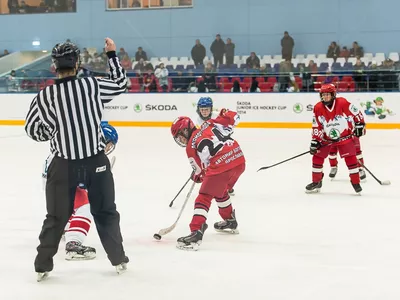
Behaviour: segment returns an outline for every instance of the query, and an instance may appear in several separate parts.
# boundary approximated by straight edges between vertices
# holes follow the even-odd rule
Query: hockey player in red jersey
[[[329,161],[331,169],[329,175],[330,178],[335,178],[338,168],[337,154],[338,150],[336,146],[332,146],[330,150],[329,156]],[[354,136],[354,140],[356,148],[356,156],[359,161],[364,165],[364,161],[362,153],[360,141],[358,137]],[[366,179],[366,173],[364,169],[360,163],[359,166],[360,180],[362,180]]]
[[[320,94],[321,101],[314,106],[314,114],[312,124],[312,139],[310,147],[310,152],[313,156],[312,161],[312,182],[306,186],[306,193],[318,192],[322,186],[323,172],[323,162],[330,152],[332,144],[336,146],[341,156],[345,161],[350,173],[350,180],[355,191],[358,193],[362,191],[360,184],[360,178],[356,153],[356,147],[353,135],[359,137],[365,135],[365,126],[364,117],[357,107],[352,104],[342,97],[336,97],[336,87],[332,84],[326,84],[321,87]]]
[[[238,225],[228,192],[235,184],[245,169],[245,159],[242,151],[238,143],[231,136],[233,129],[239,121],[239,117],[235,112],[224,109],[222,109],[218,117],[203,123],[200,129],[197,129],[195,125],[191,119],[187,117],[180,117],[174,121],[171,127],[171,132],[175,141],[181,146],[186,148],[187,155],[190,163],[194,171],[193,173],[192,180],[198,183],[202,183],[199,193],[195,201],[194,210],[194,214],[190,226],[191,234],[178,239],[177,248],[188,250],[197,250],[202,241],[204,233],[208,226],[206,223],[208,213],[212,199],[215,199],[219,208],[219,213],[223,220],[214,224],[215,230],[222,232],[238,233],[237,229]]]

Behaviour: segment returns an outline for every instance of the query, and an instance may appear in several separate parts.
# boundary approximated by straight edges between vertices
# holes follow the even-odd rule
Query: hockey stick
[[[285,160],[269,166],[263,167],[262,167],[256,172],[263,170],[268,169],[273,167],[284,163],[288,161],[292,160],[310,153],[310,150],[307,151],[292,157]],[[342,138],[341,138],[336,141],[323,145],[318,149],[320,149],[324,147],[329,146],[336,143],[347,139],[353,136],[351,135],[349,135]]]
[[[169,233],[174,230],[182,214],[189,199],[194,188],[196,184],[194,181],[187,195],[182,207],[176,220],[172,225],[166,228],[159,230],[158,234],[160,237]]]
[[[114,156],[113,156],[110,161],[110,165],[111,169],[112,170],[116,161],[116,157]]]
[[[363,163],[359,160],[358,161],[359,165],[363,167],[380,185],[389,185],[392,183],[388,180],[386,180],[382,181],[377,178]]]
[[[278,165],[282,164],[286,162],[297,158],[310,153],[310,150],[307,151],[297,155],[290,158],[277,163],[269,166],[262,167],[256,172],[263,170],[271,168]]]
[[[173,204],[176,199],[180,194],[182,191],[186,186],[191,179],[193,174],[193,172],[186,182],[179,191],[170,203],[169,206],[170,207],[172,207]]]

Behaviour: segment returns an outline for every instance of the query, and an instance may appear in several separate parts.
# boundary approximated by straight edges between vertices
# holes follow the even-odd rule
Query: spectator
[[[336,63],[337,56],[338,58],[340,54],[340,48],[337,44],[336,42],[332,41],[329,47],[328,46],[327,54],[327,58],[333,58]]]
[[[308,66],[305,67],[304,70],[300,69],[300,73],[302,78],[302,87],[303,91],[307,91],[308,92],[314,90],[314,79],[313,75],[318,73],[318,68],[316,63],[312,60],[310,60]]]
[[[168,90],[168,86],[169,82],[168,81],[168,77],[169,73],[167,69],[165,68],[164,63],[160,63],[158,67],[156,67],[155,73],[155,77],[158,79],[160,87],[162,88],[164,92],[167,92]]]
[[[16,78],[16,71],[14,70],[13,69],[10,73],[10,75],[6,77],[6,81],[8,89],[8,92],[19,92],[20,90],[20,83],[19,79]]]
[[[148,61],[148,59],[147,55],[145,51],[144,52],[142,47],[138,47],[138,50],[135,55],[135,60],[138,61],[142,58],[144,61]]]
[[[255,52],[251,52],[250,56],[247,58],[246,62],[247,68],[252,69],[259,69],[260,67],[260,59],[256,56]]]
[[[279,91],[282,92],[287,92],[287,90],[289,86],[290,81],[289,74],[291,71],[291,64],[290,60],[285,60],[280,63],[279,71],[280,75],[278,80],[279,82]]]
[[[140,2],[137,0],[133,0],[131,7],[134,8],[141,8],[141,2]]]
[[[299,86],[298,85],[296,81],[293,73],[290,73],[289,78],[289,85],[287,91],[288,92],[300,92]]]
[[[326,76],[325,76],[323,84],[328,84],[333,83],[333,77],[334,79],[331,68],[329,66],[328,69],[326,71]]]
[[[4,54],[0,54],[0,57],[3,57],[8,55],[9,53],[7,49],[5,49],[3,53]]]
[[[282,54],[282,58],[285,60],[291,60],[293,55],[293,49],[295,44],[293,38],[291,37],[287,31],[284,32],[284,36],[281,40]]]
[[[146,64],[143,58],[141,58],[136,64],[134,67],[134,70],[137,71],[144,72],[146,68]],[[150,69],[149,67],[148,69]]]
[[[215,71],[213,68],[212,64],[209,62],[204,70],[205,72],[203,76],[204,83],[207,88],[214,91],[216,90],[216,80]]]
[[[86,50],[84,50],[83,53],[82,53],[80,58],[82,66],[83,65],[89,65],[92,59],[92,58],[88,51]]]
[[[350,58],[350,52],[345,45],[340,52],[339,57],[342,57],[346,59],[346,62],[349,56]]]
[[[258,81],[253,79],[251,86],[249,90],[249,93],[260,92],[261,92],[258,86]]]
[[[225,51],[226,65],[230,66],[234,64],[235,46],[234,42],[233,44],[230,38],[228,38],[225,47]]]
[[[122,61],[123,58],[126,54],[129,58],[128,53],[123,49],[125,48],[120,48],[120,50],[117,55],[120,61]]]
[[[377,92],[379,88],[379,74],[378,76],[379,70],[376,61],[372,61],[370,68],[367,72],[368,76],[369,86],[369,91],[373,92]]]
[[[132,68],[132,63],[128,55],[126,55],[128,54],[124,55],[121,61],[121,66],[126,70],[131,70]],[[101,56],[99,56],[100,58],[101,60]]]
[[[172,81],[173,85],[173,91],[176,92],[186,92],[188,88],[188,78],[185,78],[182,71],[178,71],[177,74],[177,76],[173,77]]]
[[[197,86],[197,92],[200,93],[204,93],[209,92],[209,90],[206,86],[204,81],[200,81]]]
[[[8,0],[8,4],[9,14],[17,14],[18,12],[19,5],[18,0]]]
[[[217,34],[215,39],[210,48],[214,58],[214,64],[216,68],[217,66],[218,68],[219,64],[223,64],[223,58],[225,50],[225,44],[223,40],[221,38],[220,34]]]
[[[353,48],[350,49],[350,56],[353,57],[363,57],[364,55],[364,51],[362,47],[361,48],[355,40],[353,43]]]
[[[353,78],[356,84],[356,87],[357,91],[362,91],[365,86],[365,80],[363,72],[364,72],[364,67],[360,59],[358,58],[353,68]]]
[[[204,46],[201,43],[199,39],[197,39],[196,42],[191,51],[191,56],[196,66],[204,64],[203,63],[204,59],[206,55],[206,50]]]
[[[241,89],[240,84],[238,80],[235,80],[233,83],[233,87],[231,88],[231,92],[234,93],[241,93],[242,91],[242,87]]]
[[[154,75],[152,70],[148,69],[146,73],[143,76],[143,90],[150,92],[157,92],[157,86],[156,79]]]

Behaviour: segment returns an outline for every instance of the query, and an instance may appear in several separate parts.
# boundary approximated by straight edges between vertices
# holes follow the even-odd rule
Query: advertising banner
[[[195,117],[196,113],[197,103],[200,97],[212,97],[215,111],[219,111],[224,107],[238,112],[241,118],[240,127],[257,128],[311,128],[313,106],[319,101],[319,93],[230,93],[200,94],[196,93],[142,94],[127,94],[119,96],[104,106],[104,120],[108,120],[118,126],[169,126],[177,116]],[[400,129],[400,93],[340,93],[337,97],[344,97],[358,107],[363,112],[368,128],[387,129]],[[0,98],[2,105],[0,112],[0,125],[23,125],[26,114],[35,94],[2,94]]]

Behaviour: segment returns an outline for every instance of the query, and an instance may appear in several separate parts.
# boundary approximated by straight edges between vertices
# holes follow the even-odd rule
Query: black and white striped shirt
[[[52,154],[68,160],[83,159],[97,154],[105,149],[105,140],[100,125],[102,118],[105,103],[110,102],[113,98],[126,90],[127,79],[115,52],[108,52],[110,72],[109,80],[92,77],[82,78],[70,77],[57,80],[55,84],[47,87],[38,93],[32,102],[26,118],[25,129],[28,136],[38,142],[50,141],[50,146]]]

